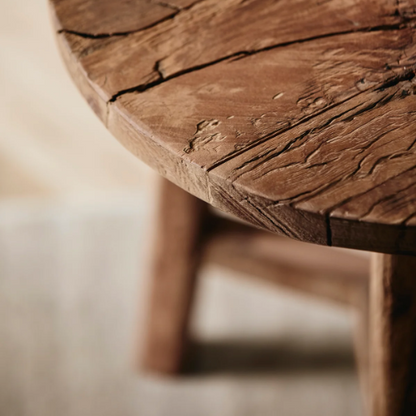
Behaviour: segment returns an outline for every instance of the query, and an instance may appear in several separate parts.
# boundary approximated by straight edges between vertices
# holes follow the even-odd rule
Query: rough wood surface
[[[371,415],[378,416],[410,416],[416,414],[416,282],[415,278],[416,258],[409,256],[396,256],[376,254],[373,259],[373,265],[371,289],[370,320],[370,374],[371,378],[370,389],[370,399]]]
[[[71,74],[90,104],[112,133],[131,151],[170,180],[213,205],[261,227],[304,241],[391,253],[416,254],[416,203],[415,192],[416,164],[415,28],[416,4],[415,0],[337,0],[318,2],[306,0],[276,1],[206,0],[170,3],[137,1],[131,6],[132,16],[109,1],[86,1],[87,14],[77,0],[50,0],[61,50]]]

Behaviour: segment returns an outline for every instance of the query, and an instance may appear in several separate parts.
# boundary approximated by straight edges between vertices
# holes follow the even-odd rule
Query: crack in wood
[[[163,83],[182,76],[191,73],[210,67],[222,62],[230,60],[234,61],[265,52],[298,44],[302,44],[328,38],[356,33],[363,33],[383,31],[394,31],[402,29],[406,26],[400,23],[400,24],[378,26],[362,28],[354,30],[339,31],[292,41],[279,43],[254,50],[244,50],[233,53],[203,64],[189,67],[165,77],[161,77],[155,81],[148,83],[137,85],[120,91],[113,95],[108,101],[111,102],[115,102],[119,97],[128,93],[136,92],[140,93],[141,92],[147,91]],[[389,87],[387,84],[385,88]]]
[[[241,170],[253,162],[258,160],[260,162],[251,167],[251,171],[252,171],[261,165],[293,149],[293,145],[307,137],[314,132],[318,132],[322,130],[344,115],[359,107],[361,104],[360,104],[339,114],[330,118],[319,126],[306,130],[300,135],[290,141],[280,151],[270,154],[272,150],[268,151],[266,154],[258,155],[251,159],[245,162],[240,166],[235,169],[235,171]],[[304,161],[291,164],[305,164],[320,147],[326,143],[326,141],[322,141],[319,145],[312,153],[308,155]],[[300,125],[302,123],[292,124],[294,125],[281,133],[286,132]],[[234,181],[235,181],[248,172],[244,172],[234,177]],[[321,114],[331,109],[328,106]],[[287,165],[277,168],[282,169],[290,165]],[[271,170],[264,173],[264,175],[274,171]],[[357,96],[358,94],[351,98],[351,99]],[[302,146],[303,142],[299,145]],[[277,137],[278,135],[272,136]],[[347,99],[344,103],[348,101]]]
[[[407,224],[411,221],[410,220],[416,217],[416,213],[413,213],[411,214],[402,221],[401,225],[409,225]]]
[[[352,178],[357,174],[360,169],[360,164],[354,171],[339,178],[327,184],[321,186],[312,190],[306,191],[299,194],[293,197],[283,200],[275,201],[273,205],[285,203],[289,204],[296,203],[300,203],[306,201],[312,197],[315,197],[327,191],[335,186],[340,183]],[[337,207],[341,206],[348,201],[352,200],[357,197],[364,195],[374,189],[373,187],[359,194],[353,196],[338,204],[336,207],[325,210],[325,213],[330,213],[334,211]],[[376,186],[380,186],[399,175],[415,168],[416,166],[412,166],[412,167],[404,172],[400,172],[399,174],[389,178]]]
[[[318,116],[347,102],[360,95],[363,92],[359,92],[345,100],[338,103],[333,104],[317,112],[302,119],[295,123],[288,123],[288,127],[283,129],[279,129],[259,138],[258,140],[254,141],[245,147],[236,151],[231,152],[216,162],[210,165],[206,170],[209,172],[215,169],[234,158],[240,156],[250,150],[260,145],[265,143],[270,140],[294,128],[306,123],[312,119]],[[257,155],[253,158],[257,161]],[[330,120],[332,123],[333,119]],[[338,117],[337,115],[334,119]]]
[[[401,74],[393,76],[392,78],[385,81],[377,90],[384,91],[384,90],[395,86],[402,82],[409,81],[410,81],[414,78],[416,73],[415,71],[415,67],[410,67],[412,68],[405,68],[405,71]]]
[[[277,167],[267,171],[261,175],[264,176],[276,170],[280,170],[295,165],[306,165],[309,161],[321,148],[323,146],[333,139],[331,137],[327,140],[321,141],[317,147],[309,154],[306,157],[303,161]],[[308,136],[312,132],[318,133],[338,119],[359,107],[361,105],[358,105],[329,119],[324,124],[312,129],[311,128],[298,137],[301,139]],[[370,110],[378,107],[390,101],[391,97],[386,100],[384,98],[369,105],[364,109],[362,109],[345,118],[340,121],[344,122],[350,122],[358,115]],[[291,150],[293,144],[296,143],[298,138],[296,138],[289,143],[290,146],[286,146],[283,150],[271,155],[251,168],[250,173],[257,167],[264,163],[277,157]],[[334,159],[323,163],[318,163],[304,168],[309,169],[318,166],[329,165],[331,161],[335,161],[338,159]],[[378,136],[375,140],[371,141],[369,147],[394,129],[392,129]],[[366,156],[359,161],[357,172],[361,169],[362,163],[366,158]],[[235,181],[242,176],[249,172],[244,172],[233,179]],[[376,166],[373,166],[366,176],[368,176],[372,173]],[[363,153],[364,149],[358,153]],[[357,154],[354,159],[359,155]]]
[[[172,13],[146,26],[139,28],[135,30],[125,31],[106,33],[101,33],[95,34],[78,31],[65,28],[62,28],[57,31],[58,34],[62,33],[66,33],[78,36],[83,38],[90,39],[103,39],[113,37],[124,37],[141,32],[151,29],[165,22],[173,19],[180,14],[190,9],[197,4],[202,2],[205,0],[197,0],[188,6],[180,8],[180,7],[173,6],[166,2],[149,1],[150,3],[159,5],[160,6],[171,9]]]
[[[253,148],[270,140],[284,133],[310,121],[310,120],[350,101],[362,94],[365,91],[360,91],[360,92],[343,101],[334,104],[324,108],[320,111],[300,120],[296,123],[290,124],[286,129],[272,133],[252,143],[238,152],[233,152],[217,162],[207,169],[207,172],[238,156]],[[321,125],[305,131],[298,137],[292,139],[284,149],[272,155],[270,155],[259,163],[255,165],[252,169],[256,168],[257,166],[278,156],[284,152],[290,149],[293,144],[310,134],[312,131],[317,132],[330,125],[337,119],[361,106],[363,104],[359,104],[330,118]],[[250,163],[250,161],[246,161],[240,168],[242,168]],[[253,158],[256,160],[262,157],[257,155]],[[234,178],[234,180],[243,175],[243,173]],[[353,115],[361,114],[358,112]],[[368,108],[374,107],[370,105]]]
[[[363,219],[372,213],[375,208],[381,203],[386,202],[395,198],[395,194],[391,195],[388,195],[384,197],[379,199],[372,204],[365,213],[359,216],[357,220],[361,220]],[[399,190],[398,192],[402,192],[416,185],[413,183],[408,186],[404,188]],[[405,223],[407,221],[407,217],[406,219],[401,223]],[[411,216],[415,215],[416,214],[411,214]]]
[[[364,191],[356,194],[343,200],[327,209],[327,213],[331,214],[334,211],[338,208],[354,199],[364,195],[370,191],[366,190]],[[376,187],[380,187],[384,185],[389,181],[394,179],[401,175],[405,174],[415,169],[416,169],[416,164],[415,166],[411,166],[411,167],[383,181],[373,188],[371,189],[375,189]]]
[[[330,118],[321,125],[305,131],[299,136],[292,140],[282,149],[277,152],[271,154],[271,151],[258,155],[247,161],[235,169],[235,171],[241,170],[255,161],[259,161],[249,170],[251,171],[260,165],[277,157],[291,149],[293,144],[301,140],[312,132],[318,132],[330,125],[336,120],[341,118],[350,112],[361,106],[362,104],[356,106]],[[301,120],[297,123],[292,123],[288,128],[273,133],[267,137],[259,139],[253,142],[248,146],[240,150],[231,153],[207,168],[208,172],[251,149],[295,128],[315,117],[324,113],[336,107],[346,103],[357,97],[361,92],[339,103],[324,108],[321,112],[313,114],[306,119]],[[406,82],[415,78],[415,67],[406,70],[405,74],[400,74],[393,77],[384,82],[381,86],[376,86],[366,92],[382,92],[387,89],[395,87],[401,82]],[[358,116],[381,106],[385,105],[393,99],[396,95],[397,91],[393,94],[385,96],[378,100],[353,113],[348,117],[342,120],[346,122],[351,121]],[[235,181],[248,172],[243,172],[235,177],[234,180]],[[416,139],[410,147],[411,148],[416,143]],[[272,170],[265,173],[270,173]]]
[[[325,184],[314,189],[302,192],[290,198],[286,199],[281,199],[277,201],[272,201],[274,202],[268,206],[274,206],[283,204],[287,204],[287,205],[306,201],[306,200],[321,194],[327,191],[332,188],[338,184],[347,180],[355,176],[361,168],[361,164],[360,162],[355,170],[327,184]],[[329,209],[325,210],[324,214],[329,215],[337,208],[352,200],[369,192],[375,188],[373,187],[363,192],[345,199]],[[387,179],[376,186],[377,187],[381,186],[387,182],[403,174],[416,168],[416,166],[412,166],[412,167],[402,172]],[[388,155],[390,159],[393,155]],[[364,218],[363,216],[358,219]]]
[[[105,33],[91,34],[70,29],[62,28],[57,31],[58,34],[65,33],[75,35],[83,38],[90,39],[103,39],[115,37],[124,37],[150,29],[162,23],[172,19],[182,11],[177,11],[149,25],[145,26],[135,30],[127,31],[123,32],[123,31],[119,32]]]

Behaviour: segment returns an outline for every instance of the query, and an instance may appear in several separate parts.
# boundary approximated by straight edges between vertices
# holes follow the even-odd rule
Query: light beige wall
[[[29,193],[28,186],[19,181],[33,184],[34,190],[49,189],[56,196],[75,197],[86,195],[99,195],[110,192],[140,192],[147,188],[152,176],[149,169],[139,162],[114,140],[92,113],[72,83],[59,57],[51,28],[46,1],[12,0],[2,0],[0,18],[0,89],[1,93],[0,108],[0,198],[23,192]],[[17,191],[10,189],[12,181]]]

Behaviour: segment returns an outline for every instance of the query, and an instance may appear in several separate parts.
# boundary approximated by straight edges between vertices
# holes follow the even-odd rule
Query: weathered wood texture
[[[147,326],[147,332],[144,341],[144,350],[141,359],[142,368],[152,371],[166,374],[179,372],[187,344],[188,326],[197,270],[200,262],[204,223],[208,213],[207,204],[179,188],[167,180],[163,180],[161,184],[158,221],[154,244],[154,252],[151,279],[151,293],[148,311]]]
[[[415,30],[416,4],[415,0],[338,0],[315,2],[307,0],[275,1],[207,0],[170,4],[140,1],[133,3],[141,12],[126,16],[125,5],[117,7],[110,1],[88,0],[86,14],[77,0],[51,0],[61,51],[71,73],[87,100],[112,133],[136,155],[178,185],[219,208],[271,231],[305,241],[391,253],[416,254],[416,109],[416,56]]]
[[[371,288],[370,323],[370,363],[371,379],[370,388],[371,398],[370,403],[372,416],[410,416],[416,414],[416,275],[416,258],[408,256],[395,256],[378,254],[374,255]]]

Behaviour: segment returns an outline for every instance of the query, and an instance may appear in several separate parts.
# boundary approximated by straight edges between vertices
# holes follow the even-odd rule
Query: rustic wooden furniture
[[[416,261],[416,88],[415,0],[343,0],[321,1],[299,0],[172,0],[165,2],[146,0],[50,0],[60,48],[71,75],[93,109],[114,136],[137,156],[188,193],[182,193],[165,183],[164,199],[175,193],[174,202],[162,202],[162,219],[168,239],[161,239],[159,248],[168,258],[158,266],[160,281],[155,287],[167,286],[170,292],[155,289],[154,308],[180,309],[171,320],[171,352],[178,357],[183,344],[177,328],[183,328],[188,311],[191,289],[204,222],[206,206],[189,194],[258,227],[302,241],[383,253],[373,255],[369,321],[370,415],[375,416],[415,415],[416,408],[416,282],[413,278]],[[167,324],[157,318],[153,328]],[[173,251],[164,250],[171,239]],[[163,366],[170,369],[175,358]]]

